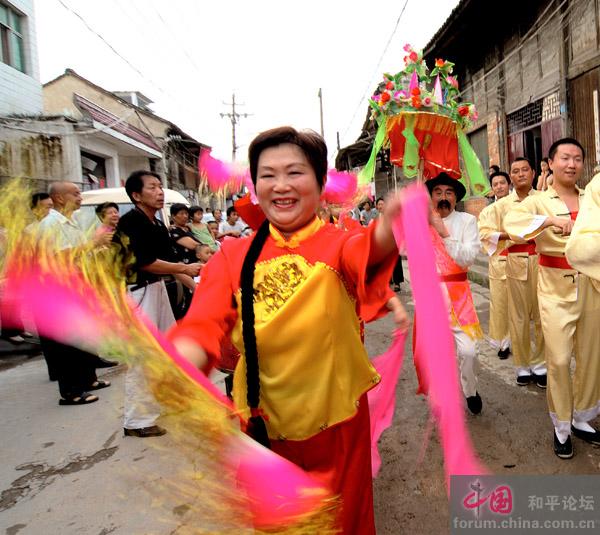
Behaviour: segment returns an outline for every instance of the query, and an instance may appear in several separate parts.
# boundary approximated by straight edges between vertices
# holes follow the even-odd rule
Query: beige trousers
[[[490,316],[489,323],[489,342],[492,347],[497,350],[503,350],[509,347],[510,344],[508,322],[508,292],[505,272],[506,264],[506,257],[502,256],[492,256],[489,261]]]
[[[507,258],[507,265],[506,269],[508,297],[508,321],[513,359],[519,375],[527,374],[533,372],[539,374],[546,374],[544,347],[544,335],[542,331],[538,302],[537,286],[538,280],[538,255],[528,255],[524,253],[510,253]],[[533,320],[534,328],[535,350],[531,347],[531,322]]]
[[[564,436],[570,433],[571,421],[580,422],[588,422],[600,414],[600,338],[599,334],[600,322],[600,293],[595,290],[587,276],[568,270],[548,268],[540,266],[540,290],[539,301],[542,326],[546,343],[546,355],[548,370],[547,396],[549,412],[557,434]],[[575,371],[571,378],[571,361],[573,353],[575,357]],[[556,285],[556,293],[552,295],[547,292],[551,284]],[[572,289],[565,288],[568,284]]]

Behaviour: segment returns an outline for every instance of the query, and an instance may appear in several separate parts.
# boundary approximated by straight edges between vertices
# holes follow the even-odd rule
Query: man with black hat
[[[477,389],[478,353],[477,340],[482,339],[483,335],[475,309],[467,277],[468,267],[473,264],[480,251],[480,243],[476,217],[469,214],[455,211],[455,206],[466,194],[465,188],[459,180],[452,178],[445,173],[441,173],[436,178],[426,181],[432,200],[433,207],[431,219],[437,267],[448,294],[451,310],[451,327],[459,360],[461,385],[470,411],[475,415],[482,411],[482,401]]]

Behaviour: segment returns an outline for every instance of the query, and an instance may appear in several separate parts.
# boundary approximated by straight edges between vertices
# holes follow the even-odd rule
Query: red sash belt
[[[461,272],[457,273],[444,275],[440,275],[440,278],[442,282],[459,282],[466,281],[467,279],[467,272]]]
[[[536,250],[535,241],[531,240],[524,244],[515,244],[503,250],[500,254],[502,256],[506,256],[510,253],[526,253],[529,255],[533,255],[537,254]]]
[[[574,269],[570,265],[565,257],[552,256],[543,254],[539,254],[538,259],[539,265],[546,267],[558,269],[565,269],[570,270]]]

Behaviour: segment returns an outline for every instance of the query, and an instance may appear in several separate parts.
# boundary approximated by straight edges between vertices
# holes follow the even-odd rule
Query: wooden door
[[[596,68],[570,81],[568,85],[568,92],[569,114],[572,126],[573,137],[577,139],[585,149],[586,154],[583,178],[579,182],[579,186],[585,186],[592,178],[594,169],[598,163],[600,156],[600,103],[599,99],[600,89],[600,69]]]

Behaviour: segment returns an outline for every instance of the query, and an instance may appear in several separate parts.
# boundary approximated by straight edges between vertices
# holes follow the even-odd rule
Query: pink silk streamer
[[[114,325],[94,290],[77,273],[46,273],[42,276],[36,268],[31,267],[18,273],[14,270],[10,275],[11,303],[27,303],[27,308],[34,313],[38,332],[43,336],[91,351],[97,350],[102,340],[123,336],[127,326]],[[317,480],[294,464],[255,442],[239,431],[229,434],[223,454],[223,462],[237,470],[237,483],[248,494],[254,526],[265,528],[290,525],[295,521],[315,511],[329,495],[329,491]],[[137,310],[136,314],[163,350],[166,357],[213,398],[214,402],[233,409],[231,402],[209,381],[207,377],[179,354],[171,343]],[[6,314],[17,318],[23,311],[13,304]]]
[[[381,460],[378,448],[378,441],[384,431],[391,425],[394,413],[397,383],[402,366],[406,336],[406,332],[396,332],[389,350],[372,360],[372,364],[381,376],[381,380],[376,387],[368,391],[368,396],[370,416],[371,440],[371,453],[372,475],[375,479],[381,467]]]
[[[198,164],[200,175],[205,178],[210,189],[215,192],[221,191],[226,188],[233,192],[239,191],[243,185],[249,188],[254,197],[254,189],[250,177],[249,169],[243,166],[222,161],[211,156],[210,151],[204,148],[201,152]]]
[[[458,374],[453,337],[450,330],[448,312],[442,293],[438,275],[436,268],[434,249],[430,239],[426,239],[429,235],[428,212],[429,197],[423,185],[416,184],[404,189],[404,201],[400,220],[394,222],[395,232],[401,232],[401,227],[411,230],[404,235],[416,314],[421,319],[416,326],[416,337],[415,358],[429,388],[428,400],[432,413],[437,421],[440,432],[445,464],[445,474],[449,485],[451,475],[477,475],[487,473],[474,452],[465,422],[462,396],[458,381]]]
[[[347,203],[353,199],[357,192],[357,176],[350,173],[338,171],[334,169],[330,169],[327,174],[327,180],[322,197],[326,202],[334,204],[343,204]]]
[[[213,157],[208,150],[202,150],[198,163],[200,175],[206,180],[210,189],[215,192],[220,192],[226,189],[234,192],[240,190],[242,186],[246,186],[250,192],[253,204],[258,204],[248,168],[237,164],[222,161]],[[322,197],[326,202],[334,204],[344,204],[352,202],[358,192],[358,183],[356,175],[346,172],[330,169],[327,173],[327,179]]]

